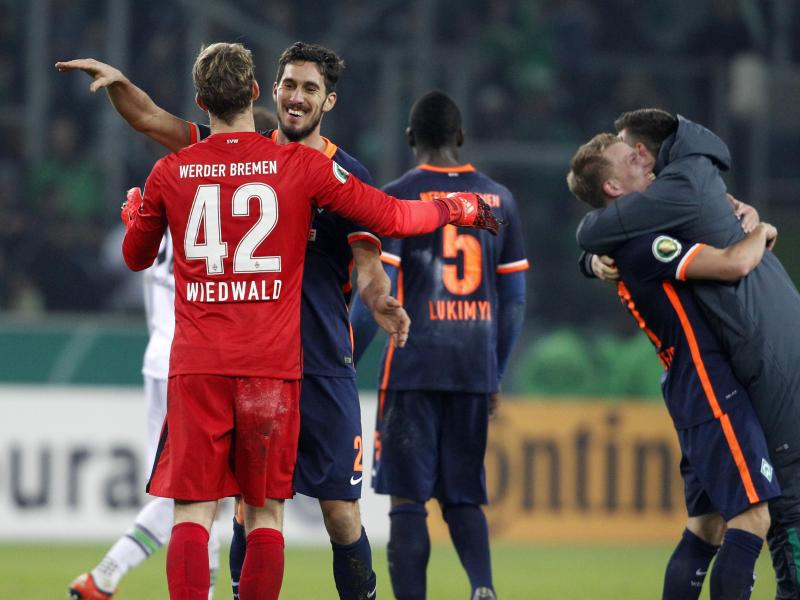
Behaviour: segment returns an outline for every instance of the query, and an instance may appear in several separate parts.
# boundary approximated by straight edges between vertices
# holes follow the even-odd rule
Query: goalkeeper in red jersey
[[[250,52],[238,44],[215,44],[203,49],[192,70],[200,107],[209,113],[212,134],[208,139],[158,161],[149,177],[141,206],[135,194],[122,216],[130,220],[122,251],[131,269],[145,268],[153,262],[166,226],[175,240],[176,328],[171,356],[167,419],[149,488],[150,493],[176,499],[175,522],[166,562],[171,597],[202,598],[208,587],[208,567],[204,549],[218,498],[242,494],[248,549],[240,583],[240,598],[278,598],[283,571],[282,502],[292,495],[292,478],[297,444],[299,379],[301,374],[299,323],[300,284],[312,207],[327,208],[387,236],[425,234],[449,222],[497,230],[497,220],[475,194],[455,194],[430,204],[400,202],[366,185],[317,152],[297,144],[278,145],[254,132],[251,103],[259,94]]]
[[[333,578],[340,600],[353,600],[374,595],[377,584],[367,532],[361,522],[359,502],[363,472],[361,419],[348,310],[351,288],[351,271],[354,266],[358,274],[355,287],[376,320],[402,346],[408,334],[409,320],[403,308],[389,294],[391,284],[380,263],[380,239],[362,226],[322,209],[314,211],[306,250],[301,303],[301,339],[303,347],[303,381],[300,400],[301,424],[294,478],[295,493],[317,498],[331,543]],[[296,41],[281,54],[272,90],[277,112],[277,123],[261,126],[254,106],[255,129],[279,144],[297,142],[319,151],[365,183],[373,183],[367,167],[321,133],[322,118],[338,104],[337,86],[345,63],[334,51],[316,44]],[[57,63],[58,70],[83,70],[93,78],[92,89],[102,86],[116,110],[132,127],[175,152],[211,135],[208,126],[186,121],[160,108],[145,92],[131,83],[118,69],[90,58]],[[238,599],[238,585],[247,544],[239,510],[234,520],[229,563],[234,600]],[[116,570],[95,568],[88,578],[101,579],[107,590],[113,590],[133,560],[120,560]],[[172,503],[160,498],[168,512],[142,524],[145,529],[165,532],[160,541],[165,545],[172,527]],[[104,600],[81,591],[92,584],[84,574],[72,586],[77,598]],[[155,447],[163,420],[162,414],[153,443]],[[166,397],[167,366],[163,378]],[[172,300],[169,318],[174,325]],[[133,549],[134,560],[143,557]]]

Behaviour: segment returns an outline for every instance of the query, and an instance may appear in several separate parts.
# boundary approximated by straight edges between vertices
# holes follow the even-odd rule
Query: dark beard
[[[315,120],[305,127],[301,129],[285,129],[283,123],[279,120],[279,129],[286,137],[291,142],[298,142],[302,140],[306,137],[317,127],[320,122],[322,117],[321,111]]]

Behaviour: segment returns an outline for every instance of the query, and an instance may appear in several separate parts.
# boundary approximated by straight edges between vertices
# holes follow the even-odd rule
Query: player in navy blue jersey
[[[409,320],[401,305],[389,295],[390,285],[379,259],[381,241],[372,233],[339,216],[319,209],[314,216],[306,256],[301,310],[304,374],[300,404],[301,424],[294,484],[296,492],[318,498],[332,546],[334,578],[340,599],[376,598],[376,581],[368,538],[361,524],[358,502],[363,478],[361,423],[347,306],[350,298],[350,270],[355,263],[359,295],[369,307],[371,316],[403,347],[408,336]],[[335,88],[344,63],[333,51],[314,44],[296,42],[282,53],[273,90],[279,124],[276,130],[264,133],[279,143],[297,142],[317,149],[363,181],[372,182],[368,172],[358,161],[319,133],[322,118],[336,103]],[[59,69],[80,69],[94,77],[93,90],[105,87],[114,106],[133,127],[175,151],[208,135],[208,129],[182,120],[164,111],[113,67],[89,59],[59,63]],[[245,552],[242,520],[235,520],[231,554],[231,571],[235,591]]]
[[[495,598],[491,569],[488,530],[481,506],[487,502],[483,465],[490,411],[495,407],[504,369],[524,316],[526,258],[516,204],[508,189],[460,161],[458,155],[463,139],[460,110],[448,96],[436,90],[421,97],[412,107],[407,135],[418,165],[383,190],[424,201],[445,192],[470,191],[479,193],[507,224],[496,238],[452,227],[410,240],[384,239],[382,259],[396,285],[397,295],[411,317],[413,328],[406,348],[398,351],[391,339],[386,347],[380,379],[378,415],[376,429],[373,486],[378,493],[391,495],[389,566],[394,595],[400,600],[425,598],[429,540],[424,503],[432,497],[439,501],[454,544],[471,583],[472,598]],[[357,357],[365,349],[376,330],[357,298],[352,312]]]
[[[746,391],[733,372],[728,357],[710,328],[686,281],[690,278],[736,282],[757,267],[767,247],[773,244],[777,233],[773,226],[761,222],[741,241],[723,250],[658,233],[638,236],[614,250],[613,256],[622,278],[617,285],[620,299],[652,342],[666,370],[661,384],[667,408],[676,428],[682,452],[681,468],[689,517],[683,537],[671,559],[666,572],[663,599],[690,600],[698,597],[710,562],[722,544],[711,575],[711,599],[749,598],[754,580],[753,570],[771,522],[766,502],[780,494],[764,435]],[[653,178],[634,149],[611,134],[601,134],[582,147],[574,157],[568,183],[574,194],[594,207],[605,206],[626,193],[645,190]]]

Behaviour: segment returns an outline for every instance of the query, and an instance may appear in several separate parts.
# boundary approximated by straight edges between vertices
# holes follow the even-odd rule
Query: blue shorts
[[[684,489],[687,509],[690,517],[717,512],[727,521],[759,502],[767,501],[780,495],[780,488],[769,455],[765,438],[752,406],[749,402],[743,402],[729,413],[691,428],[678,430],[679,441],[683,454],[680,467],[684,482]]]
[[[304,374],[300,400],[300,429],[297,460],[294,478],[294,489],[298,493],[323,500],[352,500],[360,498],[363,474],[361,417],[356,378],[329,377]]]
[[[489,395],[457,393],[389,390],[382,394],[377,418],[374,469],[372,485],[376,492],[420,502],[435,498],[446,504],[487,504],[484,466],[488,428]]]

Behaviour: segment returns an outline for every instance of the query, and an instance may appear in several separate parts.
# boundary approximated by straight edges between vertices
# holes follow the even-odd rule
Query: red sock
[[[210,576],[208,556],[208,547],[209,533],[201,524],[190,522],[183,522],[173,527],[168,548],[166,565],[170,600],[207,600],[210,583]]]
[[[281,589],[284,570],[284,539],[282,533],[274,529],[260,528],[252,531],[247,537],[247,542],[245,560],[242,568],[239,586],[239,594],[240,600],[277,600]]]

